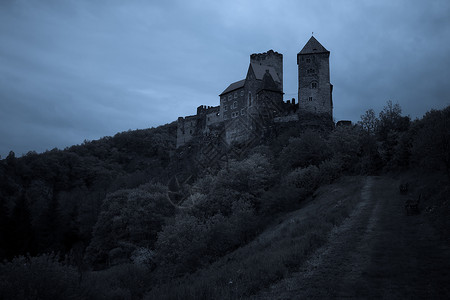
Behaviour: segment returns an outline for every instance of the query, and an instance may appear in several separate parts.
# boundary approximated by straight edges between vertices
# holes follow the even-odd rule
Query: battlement
[[[254,53],[250,55],[250,59],[255,62],[258,61],[263,61],[269,58],[274,57],[281,59],[283,58],[283,55],[271,49],[271,50],[268,51],[263,53]]]
[[[212,113],[219,112],[220,108],[220,106],[211,106],[201,105],[197,107],[197,115],[209,114]]]

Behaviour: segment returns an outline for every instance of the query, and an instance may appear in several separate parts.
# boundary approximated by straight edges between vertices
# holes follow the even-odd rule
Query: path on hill
[[[368,177],[364,187],[361,192],[361,201],[347,220],[340,226],[334,229],[325,245],[317,250],[298,271],[255,296],[258,299],[317,299],[340,298],[370,298],[403,299],[407,298],[450,299],[450,246],[448,241],[440,240],[436,232],[428,223],[424,215],[406,216],[404,210],[404,196],[399,194],[397,183],[388,177]]]

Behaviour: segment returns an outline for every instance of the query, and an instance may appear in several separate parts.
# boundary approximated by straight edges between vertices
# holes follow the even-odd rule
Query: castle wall
[[[235,90],[221,96],[220,105],[220,113],[222,120],[230,120],[237,117],[237,113],[241,114],[241,110],[247,108],[246,101],[246,90],[244,87],[239,89]]]
[[[299,108],[301,112],[309,112],[318,114],[327,113],[332,115],[331,86],[330,82],[329,59],[329,53],[320,53],[316,54],[311,54],[299,55],[298,60],[299,92],[298,90]]]
[[[177,141],[176,146],[177,148],[184,145],[190,141],[196,133],[197,123],[197,116],[188,116],[184,118],[183,117],[179,117],[177,123]]]

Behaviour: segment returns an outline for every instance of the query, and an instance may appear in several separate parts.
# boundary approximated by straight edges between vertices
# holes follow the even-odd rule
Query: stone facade
[[[264,130],[273,123],[299,122],[302,118],[298,116],[303,112],[307,113],[328,114],[332,117],[331,88],[329,70],[329,52],[312,36],[297,57],[297,62],[299,66],[299,103],[295,104],[295,99],[283,102],[283,55],[272,50],[262,53],[251,54],[249,67],[245,78],[229,85],[220,95],[220,105],[215,107],[198,106],[196,115],[178,118],[177,143],[177,148],[184,145],[194,139],[200,138],[204,140],[210,137],[219,137],[228,144],[235,142],[244,142],[255,140],[264,135]]]
[[[332,117],[332,111],[333,107],[332,100],[332,90],[333,86],[330,82],[329,60],[330,52],[323,47],[313,36],[310,39],[301,51],[297,54],[298,74],[298,96],[300,112],[306,112],[320,114],[328,114]]]

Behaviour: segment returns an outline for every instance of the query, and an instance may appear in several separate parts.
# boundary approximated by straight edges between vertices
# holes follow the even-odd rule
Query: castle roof
[[[277,82],[281,82],[274,68],[269,66],[261,65],[257,63],[250,63],[251,66],[255,75],[256,79],[260,80],[264,80],[263,79],[267,69],[268,70],[270,75],[272,76],[273,80]]]
[[[281,82],[274,68],[269,66],[261,65],[257,63],[250,63],[250,67],[252,68],[254,73],[257,80],[263,80],[265,74],[267,69],[269,73],[274,81],[279,82]],[[246,79],[245,79],[238,81],[231,84],[218,96],[221,96],[228,93],[243,87],[245,84]]]
[[[238,81],[231,84],[218,96],[220,96],[222,95],[230,92],[240,88],[244,86],[245,82],[245,79]]]
[[[266,71],[263,77],[262,82],[261,88],[259,91],[265,90],[270,91],[282,93],[280,89],[278,87],[270,74],[270,71],[266,70]]]
[[[323,46],[312,36],[303,48],[298,54],[305,54],[324,53],[329,53],[329,51]]]

